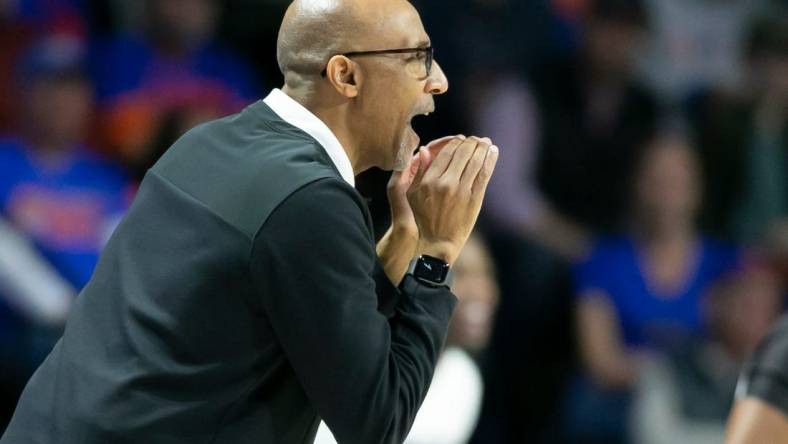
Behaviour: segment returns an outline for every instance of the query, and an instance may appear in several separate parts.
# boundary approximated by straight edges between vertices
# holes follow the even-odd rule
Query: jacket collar
[[[317,141],[327,153],[344,180],[355,188],[355,180],[351,162],[345,150],[337,138],[325,123],[295,100],[276,87],[263,101],[268,106],[282,119],[289,124],[298,128],[305,132]]]

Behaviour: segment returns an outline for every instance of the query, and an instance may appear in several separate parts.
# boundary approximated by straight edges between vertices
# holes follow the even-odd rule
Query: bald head
[[[387,20],[393,10],[407,8],[412,11],[413,7],[405,0],[295,0],[288,9],[282,23],[279,33],[277,45],[277,58],[280,69],[285,77],[285,83],[291,86],[318,76],[332,56],[340,53],[365,49],[380,49],[375,45],[384,45],[387,34]]]
[[[443,94],[448,89],[448,81],[437,62],[431,58],[430,41],[417,10],[406,0],[294,0],[288,9],[280,28],[277,51],[278,63],[286,81],[282,91],[315,115],[335,133],[348,154],[357,173],[374,166],[389,170],[405,168],[420,139],[410,124],[413,117],[435,109],[433,95]],[[345,55],[350,52],[365,54]]]

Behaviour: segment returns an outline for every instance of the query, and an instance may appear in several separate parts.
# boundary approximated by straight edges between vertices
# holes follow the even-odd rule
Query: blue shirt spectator
[[[126,208],[130,190],[125,177],[121,170],[80,146],[66,153],[53,164],[48,164],[37,158],[34,151],[21,139],[0,139],[0,212],[30,237],[43,254],[75,289],[80,289],[87,283],[97,262],[101,248]]]
[[[704,306],[706,293],[728,271],[733,271],[738,261],[737,249],[707,240],[694,226],[701,199],[701,172],[694,150],[686,134],[674,130],[655,133],[643,147],[633,173],[628,234],[618,237],[602,238],[593,249],[589,258],[575,268],[577,338],[583,371],[567,391],[562,422],[567,442],[583,442],[626,443],[632,390],[640,379],[643,364],[651,354],[676,352],[691,341],[701,339],[709,319]]]
[[[614,307],[619,319],[623,340],[626,346],[662,349],[671,345],[672,341],[683,336],[698,336],[703,330],[702,300],[709,285],[727,272],[732,271],[738,262],[738,255],[736,247],[706,239],[701,239],[696,251],[694,260],[683,285],[674,291],[665,292],[655,288],[644,273],[642,265],[643,254],[634,240],[628,237],[619,236],[599,239],[588,259],[575,266],[574,271],[576,294],[586,298],[596,290],[604,292]]]
[[[185,93],[206,92],[225,95],[230,104],[238,105],[256,99],[259,92],[250,69],[241,59],[211,43],[207,43],[185,54],[174,56],[165,55],[142,37],[134,36],[124,36],[96,45],[96,57],[92,60],[91,72],[95,81],[97,97],[100,101],[119,100],[124,94],[147,94],[154,98],[158,95],[176,96],[185,99]]]
[[[157,159],[164,134],[170,132],[177,136],[199,123],[239,111],[258,97],[259,90],[252,71],[244,61],[218,45],[213,37],[217,21],[217,2],[210,0],[189,0],[185,2],[169,0],[157,0],[144,2],[144,29],[136,33],[124,34],[94,45],[90,65],[90,74],[94,83],[101,114],[102,144],[134,170],[144,171]],[[167,140],[164,145],[168,146],[173,140]]]

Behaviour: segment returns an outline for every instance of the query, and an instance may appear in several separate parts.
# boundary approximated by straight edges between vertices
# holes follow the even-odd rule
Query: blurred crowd
[[[413,443],[720,443],[741,366],[784,308],[788,276],[788,2],[774,0],[414,0],[451,85],[433,116],[413,122],[424,141],[457,132],[489,136],[501,149],[501,160],[491,183],[480,226],[456,266],[456,291],[460,301],[432,387],[414,427]],[[239,111],[282,84],[274,51],[278,28],[287,0],[0,0],[0,435],[10,417],[22,387],[57,340],[70,307],[90,277],[102,247],[130,204],[146,171],[182,133],[202,122]],[[358,189],[368,198],[380,236],[389,224],[385,189],[388,173],[373,169],[358,178]]]

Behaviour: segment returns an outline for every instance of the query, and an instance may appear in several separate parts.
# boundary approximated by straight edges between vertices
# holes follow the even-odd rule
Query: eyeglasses
[[[383,50],[363,51],[348,52],[342,54],[338,54],[346,57],[363,56],[383,55],[388,54],[401,54],[416,53],[418,59],[423,60],[423,63],[408,65],[414,67],[409,69],[409,72],[416,77],[421,79],[425,79],[431,75],[431,71],[434,58],[434,49],[431,45],[427,47],[394,49]],[[322,78],[327,76],[327,66],[321,73]]]

